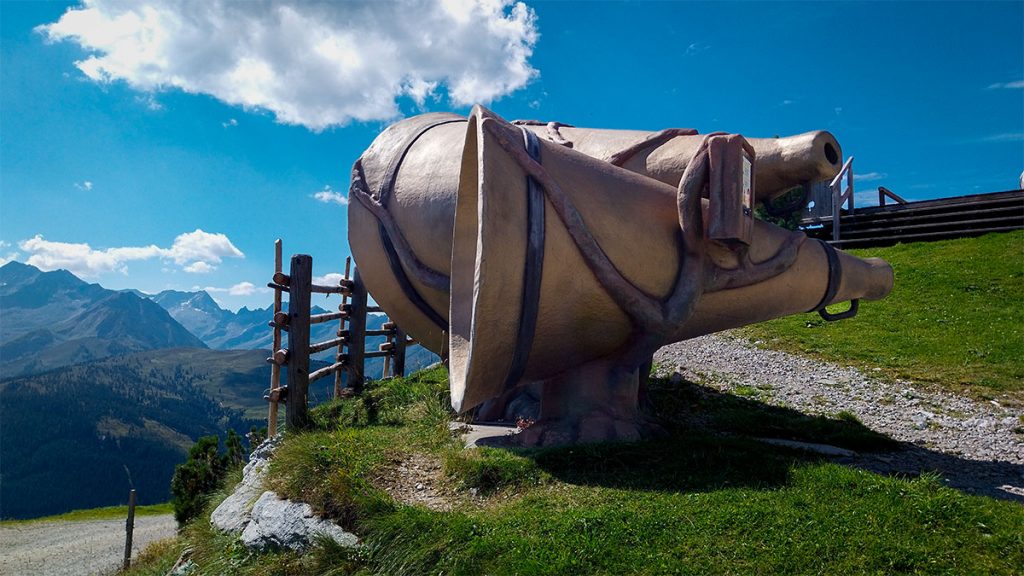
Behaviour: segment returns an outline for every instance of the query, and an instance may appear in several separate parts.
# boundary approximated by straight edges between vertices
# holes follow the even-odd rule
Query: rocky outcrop
[[[358,543],[358,538],[330,521],[315,516],[312,509],[308,504],[280,499],[273,491],[265,491],[251,509],[251,518],[241,535],[241,540],[247,547],[261,550],[286,548],[296,550],[304,549],[319,535],[327,536],[342,545],[355,547]]]
[[[358,546],[358,538],[330,521],[317,517],[308,504],[281,499],[273,492],[264,490],[263,483],[273,451],[280,440],[280,436],[264,441],[251,455],[249,462],[243,471],[243,478],[234,491],[211,514],[211,523],[221,531],[240,535],[242,542],[248,547],[261,550],[286,548],[300,551],[309,546],[317,535],[324,535],[345,546]]]
[[[211,523],[221,531],[232,533],[240,533],[244,530],[250,519],[250,513],[255,503],[263,492],[263,483],[272,453],[280,441],[280,435],[263,442],[251,453],[249,463],[244,467],[242,481],[237,485],[233,493],[226,498],[214,511],[211,516]]]

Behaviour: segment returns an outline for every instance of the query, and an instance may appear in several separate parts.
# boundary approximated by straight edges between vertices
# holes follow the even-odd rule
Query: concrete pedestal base
[[[508,439],[508,444],[524,447],[540,447],[612,441],[634,441],[661,433],[661,428],[646,418],[639,410],[638,395],[640,382],[639,369],[623,369],[614,359],[602,359],[573,368],[543,382],[541,398],[540,419],[517,435]]]

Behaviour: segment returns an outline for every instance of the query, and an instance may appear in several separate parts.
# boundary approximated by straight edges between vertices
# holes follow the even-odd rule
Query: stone
[[[168,572],[167,576],[189,576],[197,570],[198,567],[193,560],[187,560],[187,561]]]
[[[463,436],[466,448],[491,445],[497,445],[510,436],[518,434],[521,430],[516,426],[473,424]]]
[[[274,450],[281,440],[280,434],[263,442],[251,453],[249,461],[243,470],[243,479],[236,487],[233,493],[224,500],[211,515],[211,523],[219,530],[230,533],[241,533],[248,523],[250,516],[250,511],[263,490],[262,485],[270,459]]]
[[[239,533],[244,530],[250,519],[250,511],[262,492],[262,483],[269,465],[269,460],[251,460],[246,466],[243,472],[243,478],[232,493],[215,509],[211,516],[211,523],[221,531],[232,533]]]
[[[842,457],[852,457],[858,455],[854,451],[826,444],[795,441],[790,440],[767,438],[756,438],[758,441],[773,445],[807,451],[829,456]]]
[[[308,504],[281,499],[272,491],[266,491],[261,495],[252,508],[250,521],[241,534],[241,540],[245,546],[259,550],[277,550],[281,549],[302,550],[310,546],[317,535],[324,535],[344,546],[354,547],[358,545],[358,537],[346,531],[332,522],[317,517]]]

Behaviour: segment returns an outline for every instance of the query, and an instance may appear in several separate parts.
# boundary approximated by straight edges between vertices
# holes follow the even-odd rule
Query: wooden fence
[[[377,306],[368,306],[368,295],[357,268],[353,269],[350,257],[346,259],[345,274],[336,286],[313,284],[312,256],[300,254],[292,256],[288,275],[283,272],[281,239],[275,241],[275,272],[268,286],[274,290],[274,315],[269,324],[273,331],[273,350],[268,362],[272,364],[270,392],[265,398],[269,401],[268,435],[275,436],[278,417],[278,403],[286,404],[286,424],[289,429],[300,429],[309,426],[308,397],[309,385],[329,376],[334,376],[333,397],[361,394],[365,379],[365,360],[378,357],[384,358],[383,378],[392,375],[404,376],[407,346],[415,344],[394,322],[385,322],[380,329],[367,330],[367,313],[382,311]],[[341,295],[341,303],[337,311],[311,315],[311,299],[313,293]],[[336,320],[340,323],[335,337],[321,342],[310,343],[310,326]],[[337,348],[337,353],[332,364],[310,372],[310,355]],[[387,340],[374,351],[364,350],[368,336],[386,336]],[[288,384],[282,387],[279,380],[282,368],[287,369]],[[289,293],[287,313],[283,311],[282,293]],[[287,347],[282,347],[282,332],[288,335]]]

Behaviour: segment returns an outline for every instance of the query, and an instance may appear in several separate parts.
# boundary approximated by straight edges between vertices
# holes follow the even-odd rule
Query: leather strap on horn
[[[828,284],[824,295],[821,300],[810,312],[816,311],[825,321],[835,321],[855,317],[858,311],[860,301],[856,299],[851,300],[850,310],[836,314],[827,312],[826,307],[837,294],[842,274],[842,265],[835,248],[824,240],[817,239],[826,254],[828,265]]]
[[[387,209],[387,203],[392,193],[399,169],[408,152],[417,140],[432,128],[446,124],[457,122],[466,122],[465,118],[449,118],[425,125],[415,132],[407,141],[400,154],[393,158],[386,171],[375,197],[369,193],[363,172],[361,160],[357,160],[353,168],[350,195],[359,200],[378,221],[378,231],[382,246],[393,275],[406,298],[422,313],[442,331],[448,331],[449,323],[435,310],[425,300],[412,283],[405,271],[403,259],[418,281],[437,290],[448,290],[451,280],[445,275],[422,263],[412,250],[401,231],[397,226]]]
[[[513,359],[504,386],[507,391],[517,384],[525,371],[527,359],[534,339],[539,308],[541,283],[544,260],[545,230],[545,197],[540,185],[534,177],[528,174],[526,178],[527,202],[527,243],[524,269],[520,319]],[[523,134],[526,151],[535,162],[541,164],[539,140],[532,131],[521,127]]]
[[[691,129],[669,128],[653,134],[642,140],[608,157],[606,161],[616,166],[622,167],[625,163],[638,153],[644,149],[658,146],[678,136],[698,135],[697,129]]]
[[[573,125],[562,123],[557,121],[545,122],[537,120],[514,120],[510,123],[518,127],[526,126],[546,126],[546,134],[548,139],[555,143],[568,148],[573,148],[574,144],[563,136],[560,131],[561,127],[573,128]]]
[[[449,323],[434,310],[423,298],[413,285],[406,274],[396,251],[383,225],[379,224],[379,234],[390,267],[394,276],[406,298],[422,313],[443,331],[449,331]]]

